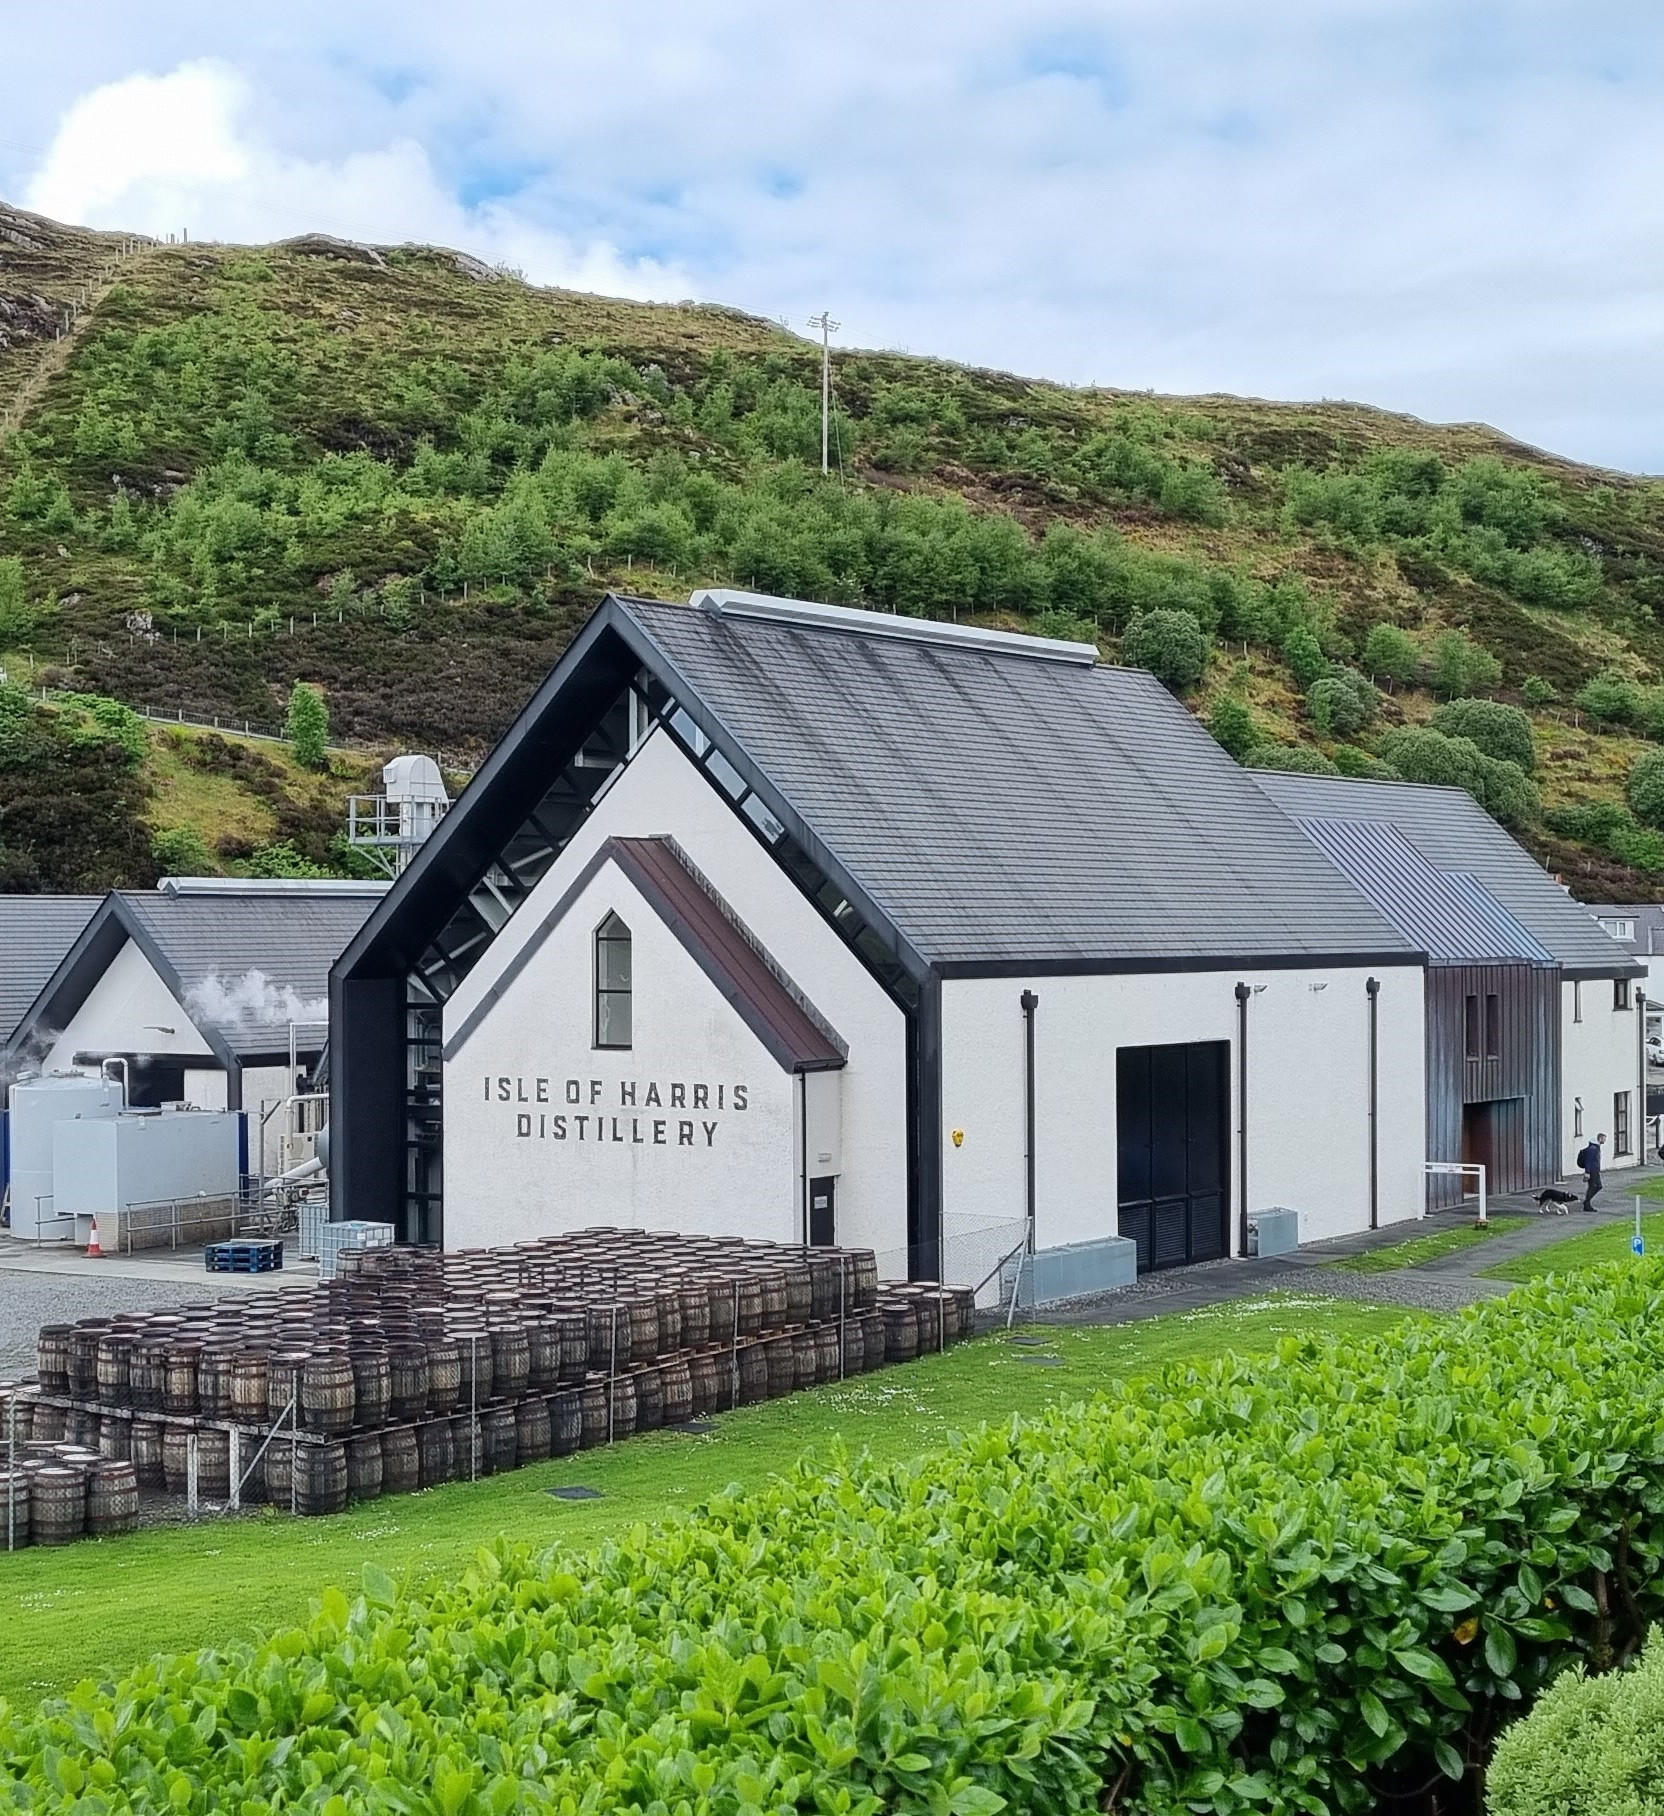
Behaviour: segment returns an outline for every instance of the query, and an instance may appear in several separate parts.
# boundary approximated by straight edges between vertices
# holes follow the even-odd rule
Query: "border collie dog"
[[[1576,1202],[1576,1195],[1550,1186],[1537,1195],[1537,1204],[1540,1213],[1560,1215],[1568,1214],[1569,1207]]]

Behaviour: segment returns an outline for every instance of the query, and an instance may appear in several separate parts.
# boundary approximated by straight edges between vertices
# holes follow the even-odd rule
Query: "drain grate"
[[[602,1491],[587,1486],[577,1485],[554,1487],[547,1491],[551,1497],[567,1501],[589,1501],[604,1498]]]

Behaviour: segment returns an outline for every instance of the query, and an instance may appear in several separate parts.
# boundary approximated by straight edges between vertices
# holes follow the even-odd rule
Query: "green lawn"
[[[1548,1275],[1629,1257],[1634,1228],[1632,1219],[1620,1225],[1609,1224],[1583,1231],[1564,1240],[1484,1270],[1488,1276],[1514,1282],[1526,1282]],[[1664,1253],[1664,1212],[1647,1212],[1642,1216],[1642,1232],[1648,1256]],[[1648,1198],[1658,1198],[1660,1192],[1644,1192]]]
[[[1469,1248],[1525,1224],[1529,1219],[1523,1216],[1490,1217],[1484,1226],[1467,1223],[1322,1264],[1327,1267],[1367,1273],[1391,1271],[1419,1266],[1443,1256]]]
[[[885,1461],[918,1453],[958,1428],[1084,1396],[1106,1378],[1136,1373],[1178,1357],[1262,1350],[1286,1332],[1376,1333],[1403,1319],[1403,1309],[1286,1295],[1106,1329],[1068,1327],[1038,1331],[1040,1348],[985,1338],[919,1363],[719,1417],[714,1433],[696,1437],[656,1434],[483,1481],[381,1500],[333,1518],[299,1519],[271,1512],[0,1558],[0,1696],[26,1706],[83,1678],[116,1674],[151,1653],[215,1645],[296,1622],[328,1585],[354,1588],[366,1561],[415,1577],[454,1571],[482,1544],[501,1534],[542,1545],[583,1547],[633,1524],[686,1510],[732,1483],[755,1484],[837,1439]],[[546,1490],[566,1483],[594,1486],[605,1498],[584,1504],[556,1501]],[[1054,1367],[1023,1359],[1048,1353],[1061,1359]]]

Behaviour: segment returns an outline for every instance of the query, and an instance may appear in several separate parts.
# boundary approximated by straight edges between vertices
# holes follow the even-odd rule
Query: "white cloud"
[[[1345,396],[1443,418],[1478,418],[1585,459],[1664,468],[1664,13],[1630,0],[1592,11],[1569,0],[1273,0],[1249,11],[1221,0],[915,0],[784,11],[756,0],[592,1],[289,0],[281,19],[198,0],[87,0],[76,27],[23,44],[19,113],[44,146],[27,199],[51,212],[118,226],[256,240],[313,228],[380,240],[430,238],[524,266],[533,277],[643,296],[697,295],[796,320],[830,304],[854,344],[895,345],[1077,381],[1292,397]]]

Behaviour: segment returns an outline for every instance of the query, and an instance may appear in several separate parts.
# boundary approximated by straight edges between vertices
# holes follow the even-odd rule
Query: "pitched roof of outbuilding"
[[[674,695],[696,698],[722,736],[747,755],[781,797],[926,960],[946,967],[1067,961],[1129,965],[1359,955],[1414,955],[1416,949],[1323,859],[1182,706],[1148,673],[1080,660],[1044,660],[1015,637],[963,645],[908,634],[909,623],[865,613],[803,621],[631,598],[615,602],[646,638]]]
[[[1642,968],[1603,930],[1588,909],[1574,899],[1462,788],[1257,771],[1250,772],[1265,794],[1295,820],[1359,823],[1393,827],[1436,870],[1468,876],[1570,976],[1610,977],[1641,974]]]
[[[95,895],[0,895],[0,1046],[6,1041],[83,930],[103,898]]]

